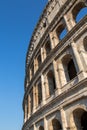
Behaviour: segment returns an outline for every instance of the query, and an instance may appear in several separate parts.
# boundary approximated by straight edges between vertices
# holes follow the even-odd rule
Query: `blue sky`
[[[24,85],[25,67],[25,59],[28,46],[32,33],[40,15],[47,1],[48,0],[4,0],[0,0],[0,130],[21,130],[22,124],[23,126],[23,118],[22,103],[24,91]]]

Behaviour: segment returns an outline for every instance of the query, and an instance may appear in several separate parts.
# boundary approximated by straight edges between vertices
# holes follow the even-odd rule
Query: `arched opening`
[[[87,36],[86,36],[83,41],[84,50],[87,51]]]
[[[38,85],[38,103],[39,105],[42,101],[42,90],[41,81]]]
[[[71,130],[87,130],[87,112],[84,110],[80,108],[75,110],[74,110],[72,114],[73,116],[72,117],[72,121],[70,126],[71,128]],[[70,120],[71,120],[71,119],[70,118]],[[73,125],[72,126],[72,124],[73,124]]]
[[[86,14],[87,16],[87,8],[84,2],[81,2],[79,3],[74,7],[72,11],[73,17],[76,23],[78,23]]]
[[[30,68],[30,80],[31,80],[34,74],[34,65],[33,62]]]
[[[41,57],[40,53],[37,57],[38,67],[39,68],[41,64]]]
[[[62,127],[60,123],[57,119],[53,119],[51,123],[50,130],[51,130],[52,127],[52,130],[62,130]]]
[[[72,80],[76,75],[77,74],[76,69],[74,64],[73,59],[71,59],[68,64],[67,66],[68,70],[68,72],[70,80]]]
[[[30,105],[31,109],[30,107],[31,112],[30,113],[34,112],[33,111],[33,90],[31,90],[30,95]]]
[[[87,15],[87,7],[83,7],[85,8],[82,8],[79,12],[76,17],[76,22],[78,23],[81,19]]]
[[[77,74],[77,73],[74,62],[71,55],[69,54],[67,54],[67,55],[63,57],[62,61],[64,69],[65,75],[67,82],[73,79]]]
[[[50,41],[49,41],[45,44],[45,48],[46,56],[50,53],[51,49]]]
[[[65,37],[67,33],[67,29],[65,27],[60,34],[59,39],[61,40]]]
[[[81,117],[81,124],[82,130],[87,130],[87,112],[84,112]]]
[[[61,40],[65,37],[67,33],[67,29],[64,27],[66,26],[62,24],[57,28],[56,32],[59,39],[60,40]]]
[[[50,70],[47,75],[48,83],[49,89],[49,93],[51,96],[54,92],[54,91],[56,88],[55,80],[54,73]]]
[[[41,126],[40,125],[39,130],[44,130],[44,128],[45,127]]]

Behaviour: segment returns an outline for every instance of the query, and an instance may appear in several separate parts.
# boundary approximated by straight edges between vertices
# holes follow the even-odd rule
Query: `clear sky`
[[[42,11],[47,1],[48,0],[0,0],[0,130],[21,130],[23,123],[23,118],[22,103],[24,91],[24,85],[25,67],[25,59],[28,46],[30,38],[35,26]]]

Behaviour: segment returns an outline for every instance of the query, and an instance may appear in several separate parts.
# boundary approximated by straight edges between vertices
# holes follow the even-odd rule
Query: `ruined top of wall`
[[[49,0],[40,18],[35,28],[32,36],[30,41],[27,53],[26,62],[26,67],[27,67],[29,63],[33,53],[40,40],[43,36],[50,24],[56,15],[59,11],[62,6],[63,4],[64,6],[64,3],[68,0]]]

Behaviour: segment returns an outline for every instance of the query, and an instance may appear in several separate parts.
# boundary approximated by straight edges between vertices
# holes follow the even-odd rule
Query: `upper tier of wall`
[[[39,20],[33,33],[32,37],[30,41],[29,47],[27,52],[26,63],[26,68],[28,66],[33,53],[36,47],[45,33],[47,29],[48,28],[55,17],[57,13],[58,13],[60,9],[64,4],[67,0],[50,0],[46,6]]]

